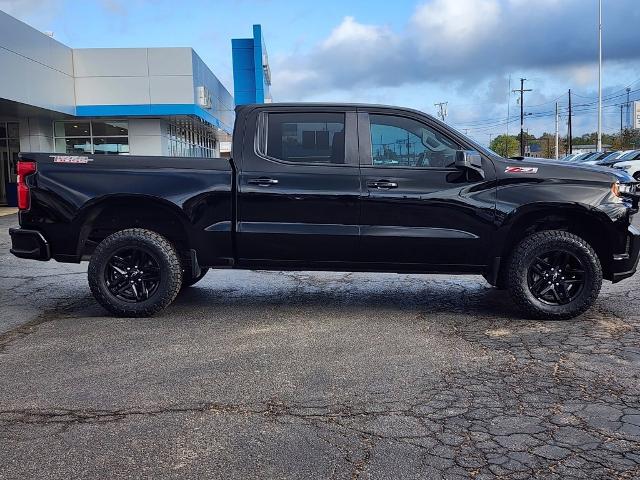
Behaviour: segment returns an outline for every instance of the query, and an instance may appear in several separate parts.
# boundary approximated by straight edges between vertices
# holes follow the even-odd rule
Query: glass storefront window
[[[16,122],[0,122],[0,204],[12,203],[15,202],[15,184],[17,181],[16,168],[20,149],[19,132],[19,124]]]
[[[178,119],[173,122],[168,122],[165,131],[167,136],[168,154],[172,156],[185,157],[191,157],[214,158],[216,145],[214,135],[205,124],[200,124],[196,121]]]
[[[128,122],[121,120],[95,120],[93,121],[58,121],[54,122],[55,148],[57,153],[78,154],[129,154]]]
[[[9,178],[9,182],[13,183],[17,183],[17,167],[18,157],[20,150],[20,144],[19,139],[15,138],[9,138],[8,141]]]
[[[128,122],[124,121],[106,121],[102,122],[94,121],[92,123],[92,136],[128,136]]]
[[[76,154],[92,154],[92,149],[91,140],[88,136],[87,138],[55,138],[55,149],[57,153]]]
[[[55,137],[77,137],[90,136],[90,122],[55,122],[54,131]]]
[[[129,154],[129,145],[127,137],[99,137],[101,138],[93,137],[94,154]]]
[[[60,153],[75,154],[97,154],[126,155],[130,153],[129,138],[129,122],[125,120],[96,119],[79,121],[75,120],[54,121],[54,137],[55,151]],[[191,119],[177,119],[172,122],[167,122],[163,130],[167,138],[168,155],[179,157],[196,157],[211,158],[215,156],[216,141],[209,127]]]
[[[17,123],[7,123],[7,130],[8,138],[13,139],[18,139],[19,137],[19,124]]]

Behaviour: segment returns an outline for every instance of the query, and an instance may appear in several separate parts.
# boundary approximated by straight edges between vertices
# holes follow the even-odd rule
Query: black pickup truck
[[[100,155],[77,156],[36,153],[21,153],[18,188],[20,229],[11,229],[12,253],[21,258],[75,262],[89,260],[88,275],[90,288],[97,301],[115,315],[149,316],[169,305],[183,287],[195,284],[211,268],[355,271],[462,274],[479,274],[497,288],[506,289],[527,317],[561,319],[577,316],[593,305],[604,279],[616,282],[635,274],[640,250],[640,231],[631,225],[631,216],[638,211],[638,186],[626,173],[604,168],[500,157],[428,115],[414,110],[374,105],[336,104],[272,104],[241,106],[236,111],[232,160]]]

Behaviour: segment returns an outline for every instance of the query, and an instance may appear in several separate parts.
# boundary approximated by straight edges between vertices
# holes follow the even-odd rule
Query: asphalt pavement
[[[86,266],[19,260],[10,255],[7,228],[17,222],[15,215],[0,218],[0,479],[29,478],[475,478],[640,478],[640,275],[615,285],[606,282],[595,309],[573,321],[541,322],[520,319],[506,293],[490,288],[481,277],[422,275],[213,271],[195,286],[184,291],[166,311],[152,319],[111,318],[92,300],[86,280]]]

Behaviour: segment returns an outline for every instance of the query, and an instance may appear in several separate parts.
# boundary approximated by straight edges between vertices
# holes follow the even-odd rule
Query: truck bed
[[[43,233],[48,240],[55,259],[66,261],[80,261],[88,248],[109,230],[118,228],[118,217],[130,218],[140,212],[140,227],[146,222],[155,221],[174,223],[176,229],[182,229],[192,245],[205,247],[201,251],[217,252],[201,260],[214,265],[232,257],[232,209],[233,169],[229,159],[107,155],[67,155],[51,153],[21,153],[21,161],[31,161],[37,163],[37,174],[30,177],[31,209],[20,213],[22,228],[32,227]],[[113,225],[104,232],[92,231],[91,225]],[[70,238],[80,238],[79,242],[69,242]]]

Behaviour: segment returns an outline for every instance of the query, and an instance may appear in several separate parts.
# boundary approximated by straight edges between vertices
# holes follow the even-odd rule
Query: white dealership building
[[[192,48],[74,49],[0,11],[0,204],[12,203],[15,192],[15,165],[18,151],[72,153],[158,155],[213,157],[220,154],[220,142],[228,141],[234,118],[234,98]]]

